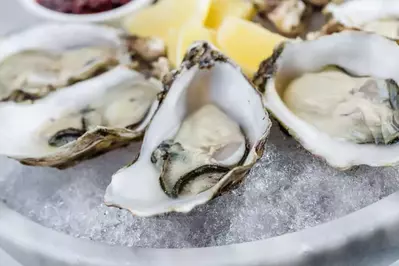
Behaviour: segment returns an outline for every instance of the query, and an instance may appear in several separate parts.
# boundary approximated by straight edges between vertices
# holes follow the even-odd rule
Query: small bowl
[[[64,13],[52,10],[45,7],[41,5],[35,0],[19,0],[23,7],[36,16],[49,20],[61,22],[85,23],[90,22],[108,23],[110,24],[119,23],[120,19],[143,8],[148,6],[152,4],[155,0],[134,0],[117,8],[107,11],[91,14],[74,14]]]

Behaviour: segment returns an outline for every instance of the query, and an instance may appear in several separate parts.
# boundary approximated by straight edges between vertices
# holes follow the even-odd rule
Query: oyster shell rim
[[[339,22],[334,19],[330,19],[327,23],[323,25],[321,29],[317,31],[310,32],[305,36],[305,40],[313,40],[323,36],[329,35],[346,31],[363,31],[363,30],[357,27],[352,27],[346,26],[343,24]]]
[[[314,6],[318,7],[322,7],[328,4],[328,2],[329,4],[331,0],[304,0],[308,3]]]
[[[396,12],[396,15],[390,14],[392,6],[391,2],[397,4],[397,1],[387,0],[381,0],[377,1],[369,0],[356,0],[352,1],[338,0],[333,0],[322,8],[322,13],[326,16],[327,20],[326,24],[323,25],[322,28],[316,31],[310,32],[306,35],[306,40],[312,40],[321,36],[327,35],[348,30],[355,30],[360,31],[371,32],[372,31],[363,30],[361,26],[366,23],[387,18],[393,18],[398,17],[399,11],[399,5],[397,5],[398,9]],[[351,10],[351,12],[356,12],[356,9],[363,6],[369,6],[370,3],[374,4],[378,1],[380,5],[373,9],[371,8],[367,8],[367,12],[372,13],[371,18],[363,19],[362,23],[358,22],[356,23],[346,15],[342,16],[339,16],[336,14],[342,11],[340,9],[346,5],[346,11]],[[361,10],[360,14],[365,14],[364,10]],[[384,13],[384,12],[377,13],[382,10],[385,11],[388,11]]]
[[[75,165],[82,161],[94,158],[103,154],[109,151],[129,145],[133,141],[139,141],[145,131],[135,132],[131,130],[122,128],[115,128],[97,127],[95,130],[89,131],[70,144],[75,144],[69,150],[69,144],[59,148],[63,148],[55,154],[39,158],[27,157],[28,158],[10,156],[9,158],[18,160],[22,164],[32,166],[53,167],[62,170]]]
[[[359,27],[365,23],[386,18],[397,17],[399,9],[399,5],[396,5],[398,9],[395,16],[392,7],[392,3],[399,3],[394,0],[380,0],[376,1],[372,0],[365,0],[343,1],[338,1],[336,0],[331,2],[323,8],[322,12],[326,15],[331,16],[332,18],[346,27]],[[338,9],[345,8],[346,13],[350,11],[358,14],[365,14],[364,10],[357,10],[357,8],[361,8],[367,6],[367,9],[369,17],[360,21],[355,22],[354,20],[349,17],[345,16],[337,16]],[[377,8],[370,8],[370,4],[377,4]]]

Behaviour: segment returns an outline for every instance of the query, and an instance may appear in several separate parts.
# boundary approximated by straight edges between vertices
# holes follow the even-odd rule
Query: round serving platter
[[[33,266],[72,265],[102,266],[137,265],[178,266],[188,265],[197,266],[273,265],[287,266],[298,265],[304,266],[337,265],[357,265],[368,266],[389,265],[399,259],[399,192],[359,211],[334,221],[302,231],[264,240],[226,246],[194,249],[152,249],[116,247],[74,238],[51,230],[34,223],[6,207],[4,204],[0,204],[0,247],[22,265]]]
[[[307,265],[358,265],[367,266],[390,265],[399,259],[399,192],[396,192],[371,205],[338,219],[296,232],[261,240],[244,243],[202,248],[163,249],[114,246],[84,239],[79,239],[43,226],[13,210],[8,202],[0,202],[0,265],[15,266],[94,265],[98,266],[125,265],[213,265],[217,266],[232,265]],[[38,22],[38,20],[26,14],[14,1],[0,10],[0,34],[6,34]],[[0,175],[4,173],[10,163],[8,159],[1,159]],[[271,139],[272,145],[278,145],[273,142],[279,135]],[[376,175],[371,180],[380,178]],[[29,174],[29,170],[22,173]],[[379,172],[373,171],[374,175]]]

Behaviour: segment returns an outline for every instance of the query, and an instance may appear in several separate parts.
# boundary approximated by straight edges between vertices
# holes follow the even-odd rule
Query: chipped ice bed
[[[160,248],[183,248],[217,246],[263,239],[308,228],[341,217],[373,203],[385,197],[399,189],[399,167],[373,168],[363,166],[342,172],[329,167],[321,160],[311,155],[292,139],[281,132],[275,122],[263,157],[255,166],[240,187],[221,196],[187,214],[170,214],[156,217],[144,218],[132,216],[128,211],[106,207],[102,202],[105,189],[111,180],[111,175],[124,165],[133,160],[139,149],[140,143],[133,144],[127,148],[115,151],[65,170],[30,167],[0,156],[0,198],[11,208],[34,221],[45,226],[72,236],[115,245]]]

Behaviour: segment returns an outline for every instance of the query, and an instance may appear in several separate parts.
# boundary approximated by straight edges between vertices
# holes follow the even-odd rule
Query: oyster
[[[321,37],[316,40],[297,43],[288,43],[277,48],[273,56],[262,63],[254,81],[264,93],[264,103],[273,114],[304,147],[316,155],[323,157],[330,165],[345,169],[355,165],[381,166],[397,163],[399,159],[399,147],[396,143],[399,138],[399,113],[398,96],[399,66],[394,58],[399,57],[399,48],[395,42],[379,35],[363,32],[349,31]]]
[[[320,35],[327,34],[330,27],[337,28],[339,24],[343,28],[355,28],[370,32],[377,33],[390,38],[399,39],[399,3],[394,0],[380,0],[376,1],[372,0],[354,0],[350,1],[346,1],[342,3],[329,3],[322,12],[332,17],[330,21],[321,31]]]
[[[129,209],[134,215],[149,216],[173,211],[180,212],[188,212],[196,206],[205,203],[230,186],[239,182],[262,154],[271,123],[265,111],[259,94],[236,66],[207,43],[201,42],[194,45],[189,51],[179,70],[171,73],[164,78],[164,86],[170,89],[146,132],[140,154],[134,163],[122,169],[113,176],[112,182],[107,189],[105,199],[107,205]]]
[[[307,2],[313,5],[318,6],[324,6],[330,2],[332,0],[304,0]]]
[[[130,57],[131,61],[130,67],[142,73],[148,77],[152,77],[156,78],[160,80],[170,71],[171,67],[169,60],[166,57],[166,48],[165,44],[161,39],[149,37],[145,38],[136,36],[128,35],[129,36],[124,36]]]
[[[104,26],[68,24],[61,25],[57,24],[45,24],[11,36],[0,43],[0,101],[13,101],[36,100],[59,88],[71,85],[77,82],[96,76],[109,70],[120,64],[136,63],[136,69],[144,71],[143,65],[136,62],[143,62],[147,63],[145,70],[147,72],[153,69],[151,64],[165,54],[165,47],[162,41],[156,39],[142,38],[131,36],[124,37],[119,30]]]
[[[25,164],[63,168],[72,165],[78,161],[127,144],[133,140],[141,137],[159,103],[157,96],[161,91],[162,86],[160,82],[154,79],[147,79],[141,74],[122,66],[118,66],[104,74],[57,91],[31,104],[20,104],[13,102],[4,103],[0,105],[0,119],[3,129],[0,133],[0,154],[14,158]]]
[[[274,27],[280,34],[290,37],[295,37],[305,32],[307,27],[312,10],[311,6],[307,5],[301,0],[288,0],[278,1],[268,0],[264,0],[262,4],[255,5],[260,9],[260,16],[266,18]]]

